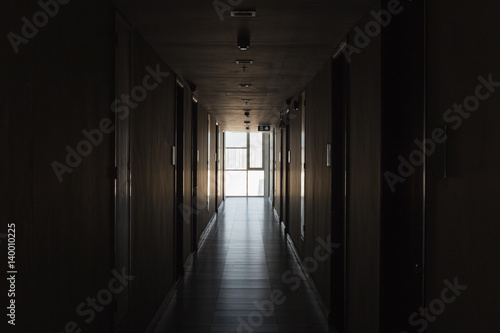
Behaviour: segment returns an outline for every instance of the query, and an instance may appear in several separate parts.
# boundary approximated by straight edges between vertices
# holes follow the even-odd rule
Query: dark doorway
[[[192,150],[191,148],[192,156],[192,200],[191,213],[192,211],[191,217],[192,249],[193,252],[197,250],[198,246],[196,237],[197,231],[197,211],[198,207],[197,206],[198,174],[198,169],[199,155],[197,127],[198,121],[198,104],[193,98],[192,102],[192,129],[191,134]]]
[[[220,170],[219,171],[220,148],[219,150],[220,146],[219,126],[217,122],[216,124],[215,139],[215,148],[216,146],[215,156],[214,161],[215,159],[215,212],[218,213],[219,209],[219,204],[220,204],[218,200],[219,198],[219,176]]]
[[[409,316],[420,308],[425,308],[424,292],[425,266],[425,216],[424,212],[425,198],[425,176],[426,160],[424,156],[422,167],[418,168],[398,186],[396,191],[390,188],[387,182],[383,178],[381,209],[381,251],[380,274],[381,278],[380,289],[380,332],[407,331],[415,331],[409,320]],[[383,31],[382,42],[382,96],[381,100],[382,112],[382,170],[398,170],[401,156],[408,157],[415,148],[415,138],[428,137],[425,132],[426,112],[425,80],[426,66],[426,1],[419,1],[408,2],[402,13],[394,18],[389,26]],[[382,5],[386,6],[388,1],[383,1]]]
[[[284,214],[285,212],[284,192],[285,188],[284,184],[285,178],[285,166],[286,152],[284,135],[285,131],[283,128],[280,128],[280,159],[279,163],[280,185],[280,196],[279,194],[280,207],[279,216],[282,222],[284,222],[285,218]]]
[[[291,160],[290,139],[290,132],[289,117],[289,113],[287,113],[286,117],[285,140],[285,150],[286,154],[285,159],[285,179],[284,177],[285,185],[285,209],[284,213],[285,225],[285,233],[287,234],[289,231],[289,222],[290,218],[289,214],[290,210],[289,206],[290,204],[290,164]]]
[[[347,163],[346,117],[348,108],[347,101],[347,74],[348,66],[345,57],[340,56],[332,61],[332,144],[330,153],[331,157],[332,179],[332,204],[331,235],[333,243],[341,244],[341,247],[332,253],[331,260],[331,310],[330,323],[336,332],[340,333],[345,332],[346,318],[346,247],[347,217],[347,184],[346,179],[348,170]]]
[[[182,214],[183,210],[184,169],[184,86],[179,82],[177,82],[176,89],[175,110],[176,108],[175,152],[173,152],[174,157],[175,169],[175,232],[175,276],[177,280],[184,273],[183,260],[183,227],[184,219]]]
[[[130,195],[130,126],[129,117],[120,118],[120,113],[115,112],[115,170],[114,172],[116,193],[115,198],[115,236],[114,267],[117,269],[125,269],[126,273],[130,273],[131,265],[131,244],[130,240],[131,236]],[[117,15],[116,18],[116,24],[117,42],[115,48],[115,91],[117,97],[124,91],[130,91],[131,87],[131,29],[124,19]],[[123,291],[116,295],[115,326],[118,327],[122,324],[129,311],[130,293],[130,284]]]

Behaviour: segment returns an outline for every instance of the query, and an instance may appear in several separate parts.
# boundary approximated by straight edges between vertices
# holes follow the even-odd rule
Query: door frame
[[[289,230],[290,210],[289,208],[290,204],[290,170],[291,158],[290,135],[290,130],[289,119],[290,105],[286,114],[285,140],[285,144],[286,148],[285,149],[286,153],[285,160],[285,210],[284,214],[285,220],[285,234],[288,234]]]
[[[115,160],[114,175],[115,180],[114,227],[114,268],[119,271],[125,270],[126,274],[131,274],[132,265],[131,260],[131,203],[130,188],[131,184],[130,120],[128,116],[120,120],[120,112],[115,112],[114,119],[115,128],[114,143]],[[115,30],[117,38],[115,48],[115,96],[119,96],[126,91],[130,91],[132,79],[132,63],[133,35],[131,26],[116,12],[115,17]],[[130,298],[133,281],[115,297],[116,307],[114,314],[115,332],[123,324],[130,310]]]
[[[197,233],[198,200],[197,190],[198,192],[198,167],[199,159],[198,136],[198,104],[197,100],[193,96],[191,101],[192,109],[192,127],[191,136],[192,148],[191,152],[192,156],[192,197],[191,212],[194,212],[191,215],[192,251],[194,252],[198,250]]]
[[[219,155],[220,151],[219,146],[220,142],[219,133],[219,126],[218,122],[216,122],[215,135],[215,151],[214,155],[215,169],[215,212],[218,213],[219,211],[218,193],[219,187],[218,189],[219,183],[219,161],[220,157]]]
[[[174,215],[174,235],[175,278],[176,280],[182,276],[184,272],[183,249],[183,227],[184,219],[182,213],[183,209],[184,171],[184,133],[185,91],[184,86],[177,78],[175,88],[175,142],[174,163],[174,189],[175,204]]]
[[[347,182],[349,169],[348,170],[347,145],[348,81],[348,64],[345,57],[339,56],[332,61],[332,130],[331,165],[332,171],[331,184],[332,198],[331,231],[332,243],[341,244],[341,246],[333,252],[330,258],[331,262],[330,268],[331,280],[331,300],[330,323],[338,333],[346,332],[346,317],[347,297],[346,292],[347,268],[347,253],[348,209],[348,186]]]

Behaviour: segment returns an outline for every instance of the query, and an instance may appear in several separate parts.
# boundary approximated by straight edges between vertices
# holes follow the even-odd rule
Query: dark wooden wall
[[[423,137],[425,117],[425,98],[424,94],[425,66],[425,17],[424,0],[402,2],[402,12],[392,17],[390,25],[382,31],[382,56],[381,60],[382,72],[381,116],[382,128],[382,151],[381,224],[380,301],[380,332],[400,330],[415,330],[409,323],[409,316],[422,306],[423,288],[423,233],[424,167],[416,167],[413,173],[400,182],[395,184],[388,182],[388,172],[399,175],[401,157],[408,159],[417,146],[414,141]],[[382,7],[387,8],[388,1],[382,1]]]
[[[493,93],[486,88],[479,89],[480,94],[491,93],[467,119],[463,119],[459,127],[456,121],[445,123],[442,115],[455,104],[463,104],[466,97],[475,95],[477,86],[481,84],[477,77],[482,76],[487,80],[490,73],[494,82],[500,82],[500,36],[497,23],[500,4],[492,1],[458,2],[446,1],[428,2],[427,17],[427,52],[428,56],[427,99],[427,132],[448,125],[448,141],[444,144],[438,145],[436,153],[429,157],[426,186],[426,304],[439,297],[445,287],[444,280],[453,281],[457,277],[459,284],[469,286],[452,304],[446,305],[444,312],[428,327],[427,332],[477,331],[484,332],[497,330],[500,325],[500,291],[496,286],[500,278],[499,256],[500,252],[500,230],[499,226],[500,206],[500,154],[499,114],[500,94],[497,86]]]
[[[193,163],[192,156],[193,158],[192,149],[192,94],[186,86],[185,90],[184,115],[184,175],[183,198],[183,206],[180,212],[183,217],[183,261],[186,261],[192,251],[192,222],[193,213],[191,209],[192,205],[192,169]]]
[[[309,257],[314,258],[314,250],[318,245],[317,238],[325,239],[331,232],[331,175],[332,169],[327,166],[327,144],[331,143],[332,131],[332,94],[331,61],[328,61],[322,68],[307,87],[305,96],[306,104],[305,120],[306,144],[305,195],[305,236],[303,258]],[[324,295],[323,300],[328,306],[330,301],[330,260],[322,262],[318,261],[318,269],[311,273],[313,279],[320,293]]]
[[[282,190],[281,192],[282,180],[281,182],[282,174],[282,167],[281,169],[283,155],[281,141],[281,129],[277,127],[276,129],[275,142],[276,147],[275,150],[276,172],[275,173],[276,177],[275,182],[275,201],[274,206],[277,214],[279,215],[281,211],[281,198]]]
[[[67,323],[73,321],[84,331],[110,332],[114,330],[114,304],[106,306],[89,325],[83,321],[88,317],[76,315],[76,308],[88,297],[93,297],[110,283],[114,266],[114,132],[104,133],[102,142],[70,173],[64,173],[60,183],[51,165],[55,161],[65,164],[67,146],[74,148],[85,138],[81,131],[98,128],[101,120],[116,118],[110,107],[115,97],[115,78],[114,9],[106,2],[92,0],[61,5],[59,13],[27,45],[21,44],[19,55],[15,53],[6,39],[0,48],[0,58],[5,65],[0,67],[0,92],[1,114],[0,148],[2,152],[1,211],[4,223],[16,222],[18,275],[16,299],[18,303],[16,328],[23,332],[63,331]],[[174,241],[183,242],[183,261],[191,254],[191,227],[188,220],[184,225],[184,239],[174,240],[174,172],[171,149],[174,143],[175,123],[175,75],[167,65],[141,37],[131,30],[131,86],[141,86],[149,65],[154,70],[158,63],[162,71],[171,73],[156,89],[149,91],[146,99],[130,110],[131,192],[131,274],[135,277],[131,283],[129,313],[121,332],[143,332],[152,320],[174,283]],[[22,18],[41,9],[35,2],[22,1],[0,5],[7,18],[0,23],[0,30],[5,37],[10,31],[20,33]],[[191,93],[185,89],[184,178],[184,204],[191,205]],[[198,239],[215,211],[215,119],[211,119],[211,204],[209,212],[203,205],[198,216]],[[207,111],[200,105],[200,189],[206,200],[207,158]],[[2,269],[0,286],[6,291],[6,271]],[[2,320],[0,330],[7,331],[6,321]]]
[[[135,109],[131,110],[131,135],[130,139],[131,151],[131,181],[132,253],[132,274],[136,277],[132,284],[131,299],[131,316],[125,330],[130,331],[145,329],[174,282],[174,246],[175,242],[174,229],[174,167],[172,163],[172,148],[174,144],[175,120],[175,75],[142,38],[136,35],[133,41],[133,73],[132,86],[141,85],[143,78],[147,73],[146,66],[154,68],[159,64],[161,70],[170,74],[157,88],[149,92],[147,98]]]
[[[347,229],[347,332],[374,332],[378,331],[379,310],[380,212],[380,157],[381,153],[380,104],[380,78],[381,74],[380,61],[380,39],[376,38],[359,54],[354,56],[348,68],[348,83],[347,140],[347,154],[348,166],[347,187],[348,213]],[[372,17],[367,17],[356,25],[362,28]],[[348,44],[354,45],[354,32],[348,35]]]
[[[213,217],[217,209],[216,205],[217,205],[216,195],[217,196],[216,180],[217,174],[217,165],[215,161],[216,151],[217,153],[216,140],[216,134],[217,136],[216,125],[217,120],[214,116],[210,116],[210,156],[209,154],[210,161],[210,185],[209,194],[210,198],[209,217],[209,221]]]
[[[300,109],[296,111],[292,109],[289,114],[290,119],[289,123],[291,160],[289,166],[290,171],[289,176],[290,181],[289,188],[289,198],[290,202],[289,209],[290,216],[289,221],[289,229],[288,231],[301,255],[302,253],[303,242],[300,235],[301,215],[301,182],[300,178],[301,164],[301,134],[301,111]]]
[[[196,213],[198,213],[197,218],[197,239],[200,240],[200,237],[215,213],[215,163],[214,159],[215,155],[215,119],[211,116],[210,123],[210,166],[211,170],[210,175],[210,192],[207,194],[207,186],[208,176],[207,172],[208,164],[208,112],[204,106],[200,104],[198,106],[198,148],[200,152],[199,156],[198,171],[198,191],[197,208]],[[207,196],[210,195],[210,202],[209,209],[207,209]]]
[[[289,147],[288,143],[289,129],[289,120],[288,115],[285,121],[286,125],[282,130],[281,138],[282,152],[282,171],[281,169],[282,177],[281,183],[282,181],[281,189],[282,193],[281,204],[281,219],[286,230],[289,225],[289,210],[288,212],[289,204],[288,200],[289,198],[289,168],[288,155]]]
[[[103,118],[114,119],[110,106],[114,92],[114,78],[113,11],[110,5],[101,1],[70,2],[32,39],[15,54],[6,36],[10,32],[21,34],[23,16],[30,17],[40,9],[35,1],[2,2],[0,6],[3,15],[0,24],[2,39],[0,51],[0,148],[2,153],[1,204],[2,233],[7,233],[7,224],[16,223],[17,252],[16,259],[18,272],[16,284],[17,317],[15,332],[62,332],[67,322],[74,321],[85,331],[104,332],[111,330],[113,318],[111,306],[98,314],[92,324],[87,324],[75,312],[78,305],[88,297],[94,296],[110,281],[113,262],[113,183],[109,171],[114,164],[113,149],[113,133],[103,135],[103,141],[70,173],[64,173],[60,183],[51,165],[55,161],[66,165],[66,145],[76,149],[77,144],[85,138],[81,131],[96,129]],[[1,239],[2,260],[0,278],[2,316],[0,332],[12,331],[12,327],[7,328],[5,312],[7,291],[5,262],[7,257],[6,239]]]
[[[217,190],[216,188],[217,194],[217,205],[218,205],[217,209],[222,208],[221,205],[224,199],[223,195],[224,183],[224,151],[225,153],[224,144],[224,133],[219,125],[219,131],[217,134],[218,138],[217,155]]]
[[[288,232],[302,259],[309,258],[315,258],[314,251],[319,244],[317,238],[324,240],[330,235],[331,225],[331,167],[327,167],[327,144],[331,142],[332,132],[332,89],[331,62],[327,62],[306,88],[305,136],[306,148],[305,201],[305,238],[301,237],[301,143],[302,109],[301,95],[291,101],[290,113],[287,117],[289,136],[290,161],[289,165],[286,140],[280,141],[285,135],[285,129],[281,133],[277,128],[276,143],[276,150],[277,170],[275,207],[281,218],[288,226]],[[316,260],[319,264],[310,273],[312,279],[323,298],[323,301],[328,308],[330,301],[330,260],[321,262]],[[282,169],[288,164],[288,173],[284,170],[280,170],[279,154],[281,151]],[[289,205],[287,206],[285,200],[287,192],[289,196]],[[299,106],[299,110],[294,110],[295,101]],[[280,187],[282,192],[282,198],[280,201]]]

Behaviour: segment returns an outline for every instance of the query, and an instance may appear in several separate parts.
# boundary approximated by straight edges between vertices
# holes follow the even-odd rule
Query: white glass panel
[[[264,171],[248,171],[248,196],[264,196]]]
[[[247,133],[242,133],[226,132],[226,147],[235,147],[240,148],[238,147],[246,148],[247,146]]]
[[[250,133],[250,168],[263,168],[263,159],[262,161],[263,153],[263,140],[262,133]]]
[[[232,170],[230,169],[246,170],[247,168],[247,149],[226,149],[226,158],[225,156],[226,164],[226,169]]]
[[[225,178],[226,186],[226,196],[246,196],[247,178],[246,171],[226,171],[226,180]]]

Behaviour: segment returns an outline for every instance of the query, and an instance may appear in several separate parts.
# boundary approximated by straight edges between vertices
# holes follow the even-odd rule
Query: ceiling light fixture
[[[246,29],[242,29],[238,34],[238,47],[241,51],[245,51],[249,49],[250,47],[250,34]]]
[[[241,99],[242,102],[246,103],[247,106],[252,100],[253,99],[251,99]]]
[[[251,59],[237,59],[236,62],[238,64],[253,64],[253,60]]]
[[[253,85],[252,84],[246,83],[244,84],[239,84],[239,87],[242,88],[249,88]]]
[[[231,16],[234,17],[248,17],[246,18],[255,17],[256,15],[256,11],[248,10],[232,10],[231,12]]]

